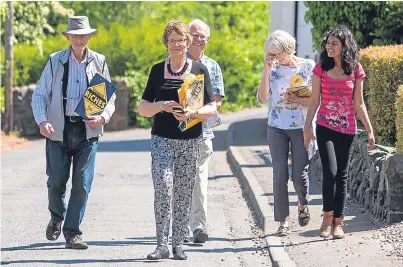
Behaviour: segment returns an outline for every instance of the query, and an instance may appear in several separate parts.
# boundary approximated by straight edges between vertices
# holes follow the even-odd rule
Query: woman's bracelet
[[[163,110],[163,101],[160,101],[160,112],[164,111]]]

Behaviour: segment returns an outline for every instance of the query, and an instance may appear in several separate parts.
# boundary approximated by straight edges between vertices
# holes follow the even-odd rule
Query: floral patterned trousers
[[[154,209],[156,225],[157,243],[159,245],[168,246],[171,218],[172,216],[172,247],[182,246],[184,238],[188,236],[188,225],[190,217],[190,213],[193,189],[198,170],[198,165],[201,142],[201,139],[190,139],[186,140],[180,139],[171,139],[153,135],[151,141],[152,171],[152,175],[154,187]]]

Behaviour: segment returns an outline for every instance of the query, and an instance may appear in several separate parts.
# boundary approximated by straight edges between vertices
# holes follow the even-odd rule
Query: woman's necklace
[[[188,62],[186,61],[181,71],[177,72],[173,72],[171,68],[171,65],[170,60],[167,66],[168,73],[173,76],[182,76],[186,71],[188,66]]]

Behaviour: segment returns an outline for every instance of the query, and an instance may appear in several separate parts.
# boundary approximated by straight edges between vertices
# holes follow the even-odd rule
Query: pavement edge
[[[228,127],[227,138],[227,152],[228,160],[233,170],[244,188],[246,194],[249,201],[257,216],[260,226],[264,231],[264,239],[269,251],[270,257],[274,267],[297,267],[296,263],[290,258],[287,252],[286,253],[279,237],[273,235],[276,231],[278,226],[273,217],[273,210],[269,204],[263,191],[256,178],[248,166],[248,164],[236,146],[234,146],[234,128],[232,124]]]

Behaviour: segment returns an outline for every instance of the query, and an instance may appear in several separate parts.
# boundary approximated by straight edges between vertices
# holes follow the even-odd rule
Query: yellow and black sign
[[[85,91],[84,98],[85,115],[92,115],[97,113],[101,111],[104,109],[107,103],[107,98],[106,87],[105,83],[101,83],[90,87]]]

